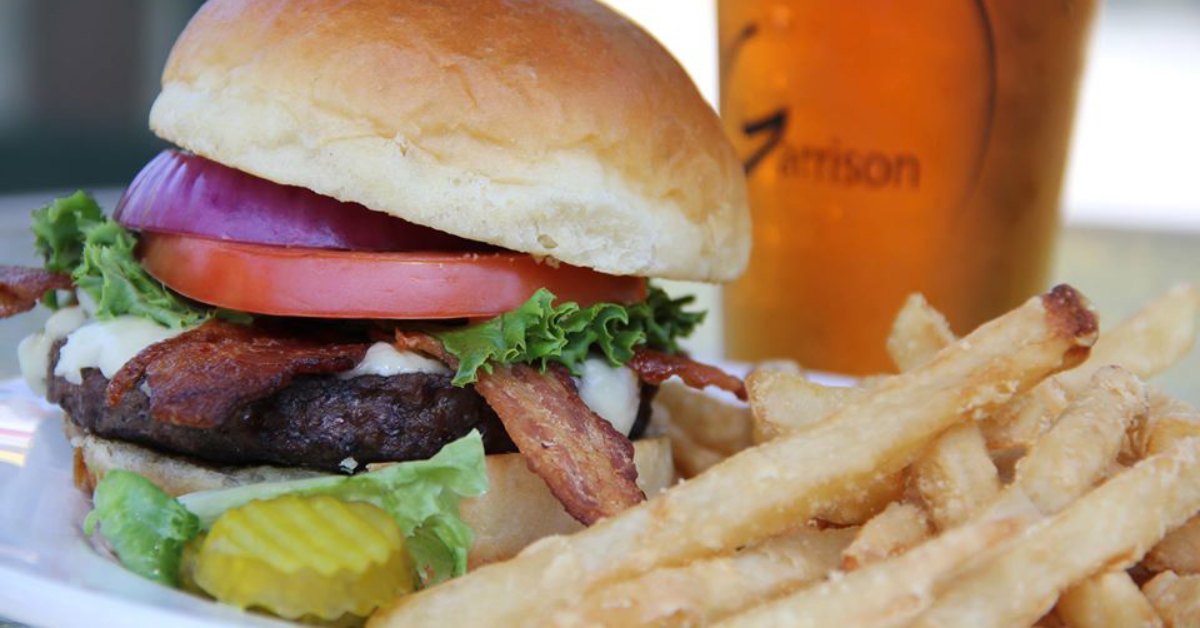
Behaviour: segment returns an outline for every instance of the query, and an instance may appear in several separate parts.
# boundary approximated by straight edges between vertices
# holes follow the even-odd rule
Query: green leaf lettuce
[[[102,210],[92,197],[80,191],[70,196],[58,199],[33,213],[33,228],[36,249],[43,257],[47,271],[70,273],[77,287],[84,292],[96,303],[96,317],[103,320],[123,315],[131,315],[150,319],[168,328],[179,329],[196,325],[207,319],[212,312],[194,306],[180,299],[147,273],[134,256],[135,236],[113,220],[104,217]],[[57,306],[52,293],[46,300],[51,307]]]
[[[632,305],[598,303],[585,308],[572,301],[554,305],[555,296],[546,289],[540,289],[526,302],[516,309],[479,324],[463,328],[432,333],[460,363],[452,383],[460,386],[476,382],[479,369],[490,373],[496,364],[533,363],[544,370],[552,361],[563,364],[576,374],[582,361],[593,351],[598,351],[614,366],[622,365],[632,358],[635,348],[642,346],[673,352],[678,350],[676,339],[689,335],[703,320],[705,312],[690,312],[683,309],[694,300],[690,297],[673,299],[657,286],[651,286],[646,300]]]
[[[120,470],[107,472],[94,490],[94,509],[88,516],[84,525],[85,533],[91,535],[99,522],[102,535],[113,548],[122,564],[132,571],[149,579],[172,586],[178,586],[181,557],[184,545],[200,531],[200,520],[176,500],[139,474]]]
[[[207,528],[225,511],[258,499],[269,499],[285,495],[326,495],[349,501],[364,501],[380,507],[393,517],[406,537],[407,547],[426,585],[466,573],[468,551],[475,535],[460,517],[458,507],[462,498],[482,495],[487,489],[488,482],[481,434],[473,432],[443,447],[440,452],[430,459],[393,464],[378,470],[351,476],[326,476],[292,481],[265,483],[194,493],[180,497],[179,501],[198,517],[202,527]]]

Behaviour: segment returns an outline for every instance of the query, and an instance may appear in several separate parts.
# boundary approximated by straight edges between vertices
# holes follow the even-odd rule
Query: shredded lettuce
[[[619,366],[631,360],[635,348],[642,345],[670,352],[678,351],[676,339],[689,335],[704,318],[706,312],[691,312],[683,309],[693,301],[693,297],[672,298],[657,286],[651,286],[646,300],[632,305],[600,303],[584,308],[572,301],[554,305],[555,295],[541,288],[526,302],[516,309],[479,324],[464,328],[432,333],[460,363],[452,383],[461,386],[475,382],[479,368],[490,374],[495,364],[532,363],[544,370],[551,362],[563,363],[574,373],[578,373],[580,365],[593,350],[598,350],[612,366]]]
[[[223,512],[253,500],[268,499],[285,495],[326,495],[350,501],[368,502],[383,509],[393,517],[406,537],[406,545],[426,586],[466,573],[467,555],[474,538],[472,530],[460,517],[458,507],[462,498],[481,495],[487,490],[488,480],[485,467],[482,438],[477,430],[444,446],[440,452],[428,460],[402,462],[371,472],[350,476],[325,476],[300,480],[256,484],[189,494],[179,498],[180,503],[197,516],[202,526],[207,529]]]
[[[176,500],[140,474],[119,470],[114,470],[105,474],[96,487],[94,494],[94,509],[84,522],[85,534],[92,535],[98,522],[102,536],[110,543],[122,564],[132,571],[147,578],[171,586],[178,586],[181,557],[184,545],[199,533],[200,527],[199,519]]]
[[[33,228],[36,249],[43,257],[46,270],[71,274],[76,286],[88,294],[96,304],[96,318],[109,319],[123,315],[134,315],[152,320],[168,328],[179,329],[199,324],[211,316],[213,312],[189,304],[172,293],[147,273],[134,256],[135,236],[113,220],[106,218],[96,201],[84,192],[80,191],[70,196],[58,199],[33,213]],[[45,300],[50,307],[58,306],[53,292]]]

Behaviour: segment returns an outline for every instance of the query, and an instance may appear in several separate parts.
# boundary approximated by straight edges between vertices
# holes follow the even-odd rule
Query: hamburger
[[[60,200],[34,214],[45,269],[3,269],[0,311],[11,315],[41,300],[57,308],[45,331],[21,344],[23,371],[65,410],[81,485],[91,490],[115,469],[137,473],[170,496],[362,472],[381,464],[427,460],[473,434],[486,453],[489,491],[461,502],[473,564],[507,557],[538,536],[570,530],[618,511],[672,480],[668,445],[661,439],[643,440],[655,385],[674,374],[695,387],[713,384],[736,390],[741,382],[680,354],[676,343],[700,318],[645,280],[728,281],[748,263],[750,230],[742,170],[714,114],[671,55],[629,20],[596,2],[209,0],[193,18],[171,51],[150,116],[150,129],[176,147],[153,159],[133,181],[110,220],[83,194]],[[215,500],[201,496],[181,503],[198,509]]]

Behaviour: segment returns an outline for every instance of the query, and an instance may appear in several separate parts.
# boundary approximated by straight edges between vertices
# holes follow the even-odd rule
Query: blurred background
[[[147,131],[146,118],[171,44],[201,0],[1,0],[0,5],[0,194],[84,187],[120,186],[163,144]],[[1067,219],[1098,223],[1200,228],[1200,186],[1195,185],[1193,149],[1200,141],[1200,0],[1108,0],[1094,34],[1065,196]],[[710,102],[715,102],[717,82],[714,0],[609,0],[609,4],[643,24],[681,60]]]
[[[163,144],[149,133],[146,123],[149,106],[158,90],[160,71],[175,38],[202,2],[197,0],[1,0],[0,5],[0,193],[58,189],[72,186],[101,187],[125,183]]]
[[[1200,231],[1200,196],[1194,153],[1200,138],[1200,0],[1108,0],[1092,38],[1066,184],[1064,210],[1068,227],[1056,276],[1079,283],[1105,311],[1117,316],[1127,314],[1138,302],[1177,280],[1200,281],[1200,262],[1196,252]],[[201,0],[0,0],[0,263],[32,263],[27,211],[54,195],[82,187],[100,192],[100,199],[113,202],[120,189],[163,144],[147,131],[146,119],[170,45]],[[608,0],[610,4],[645,26],[679,58],[710,102],[715,102],[717,86],[715,0]],[[34,316],[0,325],[0,376],[16,373],[7,348],[37,323]],[[694,345],[700,353],[720,355],[719,311]],[[1119,296],[1106,294],[1103,287],[1121,272],[1130,273]],[[1112,264],[1114,256],[1140,260],[1135,264]],[[709,304],[714,292],[702,290]]]

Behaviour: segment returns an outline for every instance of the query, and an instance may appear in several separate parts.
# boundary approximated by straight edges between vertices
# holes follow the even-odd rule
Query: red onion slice
[[[114,219],[130,229],[200,236],[221,240],[282,246],[367,251],[471,251],[494,250],[491,246],[411,223],[351,202],[342,202],[301,187],[278,184],[180,150],[165,150],[149,162],[135,178],[123,195],[114,213]]]

